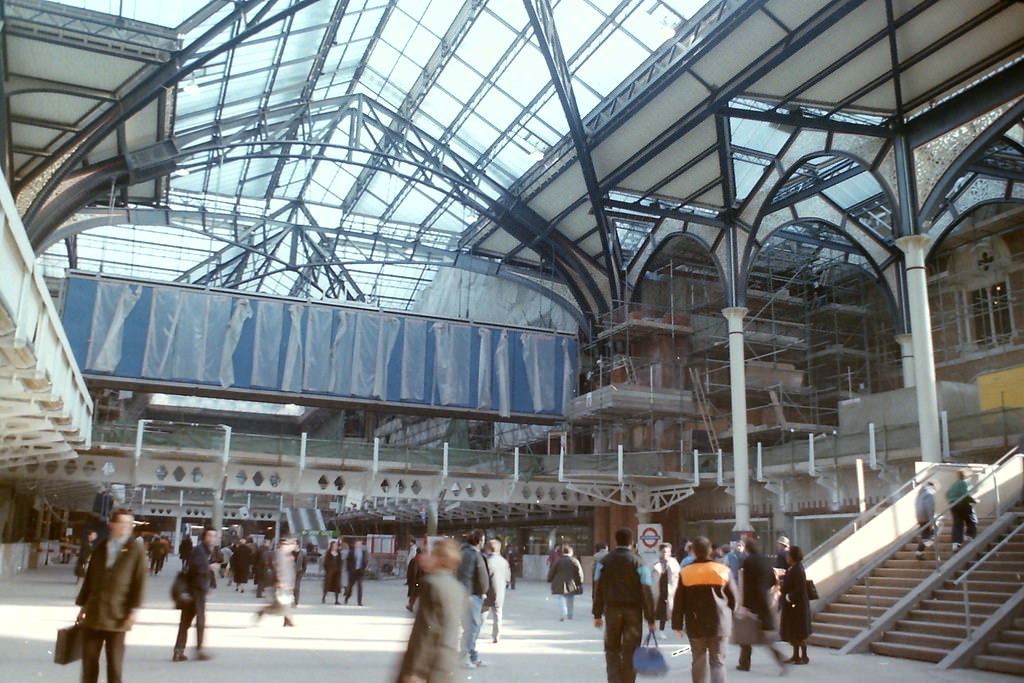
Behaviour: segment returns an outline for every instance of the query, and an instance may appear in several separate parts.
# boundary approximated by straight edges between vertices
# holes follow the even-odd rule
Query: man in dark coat
[[[295,571],[295,579],[293,591],[294,599],[294,605],[298,606],[300,597],[301,581],[307,570],[307,553],[296,543],[292,553]],[[361,593],[360,595],[360,605],[361,603]]]
[[[442,539],[434,544],[430,555],[420,554],[423,570],[427,573],[421,578],[420,606],[417,611],[407,649],[401,663],[398,679],[399,683],[453,683],[458,659],[460,618],[466,599],[465,590],[453,575],[453,570],[461,564],[461,553],[452,539]]]
[[[741,605],[759,618],[761,632],[775,631],[776,626],[769,593],[778,582],[770,560],[761,554],[758,542],[754,539],[747,539],[744,548],[745,556],[740,571],[742,590]],[[752,644],[741,644],[738,670],[749,671],[751,666]],[[784,655],[768,642],[762,642],[769,649],[779,667],[784,668]]]
[[[196,660],[206,660],[211,657],[203,650],[203,641],[205,626],[205,614],[206,598],[213,582],[213,573],[219,569],[219,565],[214,560],[214,553],[220,533],[214,529],[205,529],[200,542],[193,550],[188,562],[186,578],[193,601],[182,610],[172,661],[177,662],[188,660],[184,652],[187,641],[188,631],[194,618],[196,625],[197,637]]]
[[[604,556],[596,568],[594,576],[593,608],[594,624],[596,628],[605,628],[604,645],[608,683],[635,683],[636,673],[633,667],[633,653],[640,644],[642,636],[642,622],[646,621],[650,632],[655,630],[655,616],[651,586],[652,582],[650,568],[631,548],[634,536],[629,528],[620,528],[615,533],[616,548]]]
[[[789,550],[788,559],[789,567],[782,580],[780,600],[781,621],[780,628],[780,638],[793,646],[793,655],[787,662],[794,664],[809,664],[806,642],[811,633],[811,619],[810,600],[807,589],[806,575],[802,562],[804,552],[797,546],[791,546]]]
[[[80,547],[74,571],[76,578],[76,583],[85,576],[92,550],[96,546],[98,537],[96,531],[90,530],[87,533]]]
[[[275,581],[274,572],[274,551],[270,539],[264,539],[263,545],[258,551],[255,562],[254,577],[254,581],[256,585],[256,598],[263,598],[265,588],[272,587]]]
[[[466,614],[464,618],[462,652],[464,656],[463,668],[473,668],[486,666],[475,647],[483,622],[482,611],[484,598],[490,589],[490,579],[485,560],[481,552],[485,538],[484,532],[478,528],[469,533],[461,549],[462,559],[458,570],[457,577],[469,595]]]
[[[120,508],[112,513],[109,524],[111,534],[92,551],[84,581],[75,603],[81,607],[78,620],[84,627],[83,636],[82,683],[95,683],[99,676],[99,659],[102,648],[106,646],[107,680],[111,683],[121,683],[122,679],[126,632],[131,629],[135,617],[134,610],[142,605],[147,571],[145,551],[141,544],[130,541],[134,519],[129,511]]]
[[[183,538],[179,545],[178,554],[183,566],[188,562],[193,550],[193,544],[190,536],[186,534]]]
[[[358,605],[362,606],[363,602],[363,591],[362,582],[367,567],[368,555],[363,545],[362,541],[356,540],[353,545],[346,558],[346,566],[349,578],[348,584],[346,588],[344,599],[345,604],[347,604],[352,594],[354,588],[356,588]]]

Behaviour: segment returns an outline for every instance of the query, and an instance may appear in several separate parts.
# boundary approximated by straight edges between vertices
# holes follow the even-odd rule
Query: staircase
[[[865,577],[861,578],[843,595],[814,616],[812,632],[808,642],[813,645],[835,648],[840,648],[869,626],[868,611],[869,602],[871,618],[881,615],[933,573],[935,566],[933,550],[927,550],[924,562],[915,558],[917,543],[916,537],[894,553]],[[948,524],[944,524],[936,538],[936,545],[946,553],[952,543]]]
[[[924,599],[879,640],[871,644],[870,649],[876,654],[906,658],[937,663],[968,637],[963,601],[963,586],[954,584],[954,576]],[[1024,577],[1024,537],[1017,536],[992,555],[976,570],[972,572],[967,581],[970,604],[970,619],[973,627],[980,625],[1018,590]],[[978,551],[975,560],[980,559],[1001,540],[1006,537],[1005,533],[986,548]],[[956,573],[957,578],[974,566],[973,562]],[[1024,654],[1024,644],[1016,645]],[[1011,643],[1006,650],[1014,651]],[[1016,525],[1024,515],[1020,513]]]
[[[1024,618],[1015,618],[1012,628],[1002,630],[996,640],[990,643],[986,648],[986,653],[974,656],[973,661],[975,668],[1024,676]],[[1020,561],[1024,564],[1024,558]]]

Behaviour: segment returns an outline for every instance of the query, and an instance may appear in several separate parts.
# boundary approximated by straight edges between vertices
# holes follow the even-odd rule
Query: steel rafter
[[[50,163],[35,172],[21,183],[16,192],[20,201],[22,193],[29,193],[23,217],[29,237],[34,240],[54,226],[48,224],[53,220],[47,216],[51,209],[66,213],[68,209],[61,197],[55,196],[60,186],[81,164],[84,157],[132,116],[149,104],[184,77],[250,38],[285,20],[320,0],[301,0],[266,19],[259,14],[234,36],[206,51],[205,46],[244,19],[247,12],[259,5],[259,0],[248,0],[237,3],[230,13],[188,46],[178,52],[173,59],[156,68],[122,97],[118,103],[105,111],[85,128],[81,134],[54,153]],[[268,10],[274,3],[269,1],[263,9]]]
[[[894,133],[889,126],[864,124],[839,120],[821,115],[811,114],[805,107],[793,107],[785,111],[748,109],[732,106],[725,106],[719,110],[721,115],[732,118],[771,123],[793,127],[795,129],[807,129],[876,137],[891,138]]]
[[[616,233],[609,222],[602,204],[603,193],[600,187],[572,84],[572,76],[562,51],[550,5],[547,0],[523,0],[540,47],[552,79],[552,83],[560,102],[567,121],[593,213],[595,218],[602,247],[605,270],[609,281],[609,296],[613,302],[623,298],[623,276],[621,248]]]

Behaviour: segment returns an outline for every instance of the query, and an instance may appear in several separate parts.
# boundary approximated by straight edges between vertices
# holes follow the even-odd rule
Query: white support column
[[[899,345],[900,349],[903,386],[907,388],[915,386],[915,370],[914,361],[913,338],[911,334],[896,334],[895,339]]]
[[[747,436],[747,410],[745,386],[743,319],[748,311],[745,307],[730,307],[722,310],[722,314],[728,320],[732,425],[734,480],[733,485],[736,515],[734,531],[739,532],[753,531],[750,519],[749,467]]]
[[[938,405],[927,284],[927,275],[924,262],[925,250],[932,239],[924,234],[897,238],[896,245],[905,253],[908,303],[910,314],[913,346],[921,455],[921,459],[926,462],[941,462],[939,435]]]

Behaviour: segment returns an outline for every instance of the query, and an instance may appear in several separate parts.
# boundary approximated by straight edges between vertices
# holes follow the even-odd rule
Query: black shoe
[[[289,618],[285,618],[283,626],[286,627],[294,627],[295,625],[293,621]]]
[[[324,604],[326,599],[326,596],[323,596],[322,599],[322,604]]]
[[[336,598],[334,602],[334,605],[339,605],[340,603],[338,599]]]
[[[199,661],[207,661],[212,659],[213,657],[212,655],[204,651],[201,650],[196,653],[195,659]]]
[[[809,658],[805,656],[800,659],[796,664],[804,665],[809,664]]]
[[[785,660],[783,660],[784,665],[785,664],[799,664],[800,662],[800,658],[795,656]]]
[[[411,613],[412,612],[414,612],[414,610],[412,606],[406,605],[406,610]]]
[[[178,662],[187,661],[188,657],[181,651],[174,651],[172,658],[172,662]]]
[[[751,667],[739,665],[735,668],[739,671],[749,672]]]

